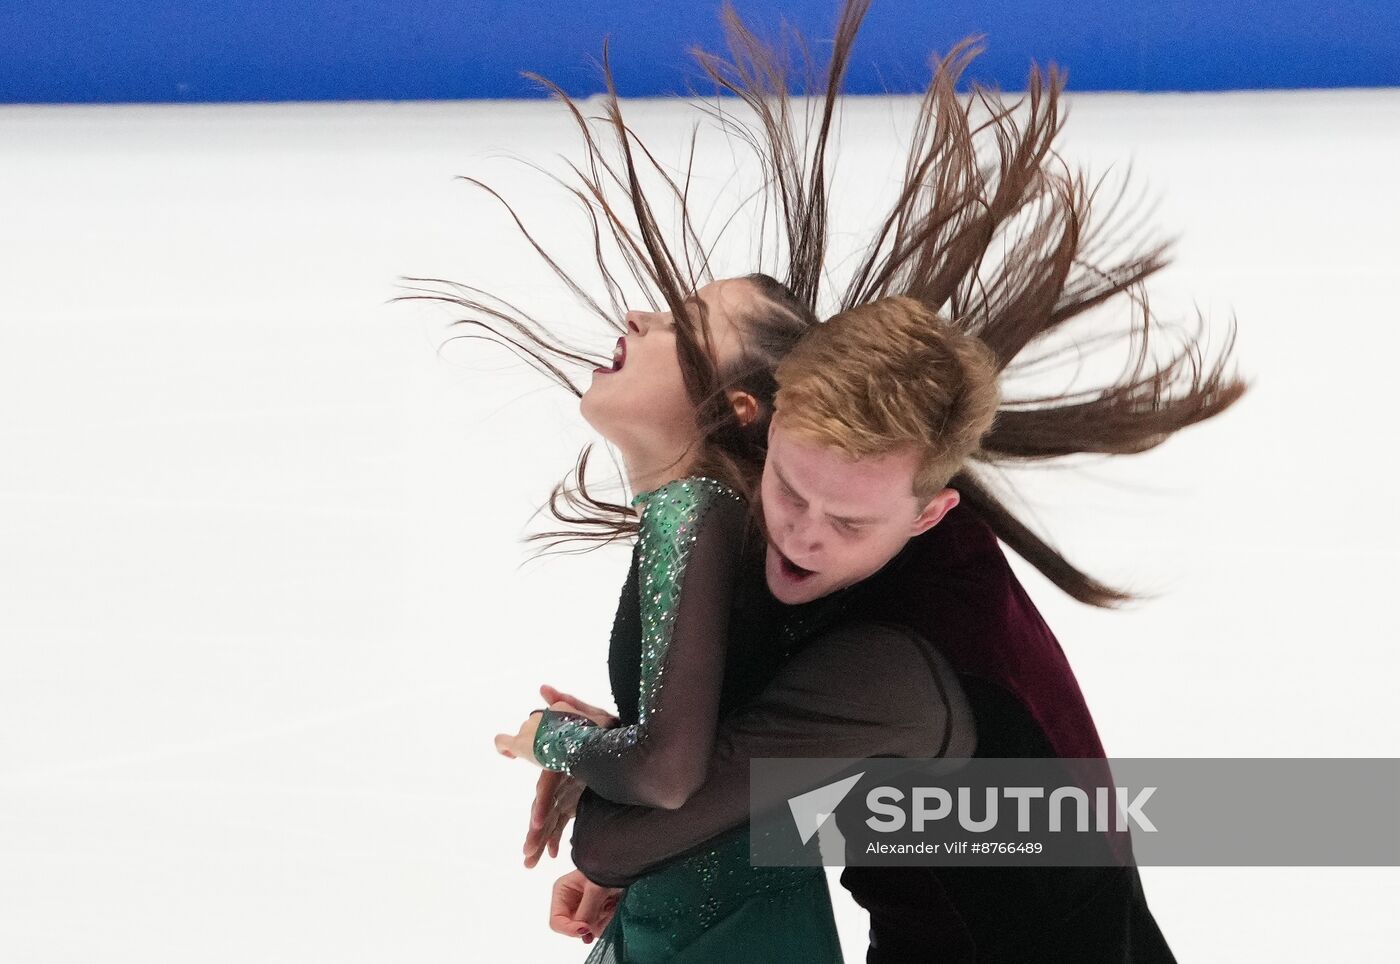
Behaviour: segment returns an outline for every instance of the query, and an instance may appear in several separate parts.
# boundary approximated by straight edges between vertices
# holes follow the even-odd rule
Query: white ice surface
[[[452,315],[421,303],[387,305],[400,275],[444,276],[567,307],[541,280],[510,226],[454,173],[488,176],[575,260],[583,257],[578,217],[533,174],[487,155],[506,150],[543,163],[578,148],[562,109],[548,104],[406,103],[0,108],[0,961],[24,963],[579,961],[585,948],[546,930],[547,894],[564,858],[525,871],[518,857],[535,770],[495,755],[490,739],[536,706],[543,681],[607,702],[606,638],[627,558],[623,549],[529,563],[519,536],[589,434],[568,397],[481,343],[454,342],[438,357]],[[1157,221],[1181,236],[1176,264],[1152,286],[1164,306],[1240,319],[1240,364],[1256,385],[1235,411],[1139,459],[1025,479],[1039,518],[1076,561],[1102,577],[1163,593],[1159,600],[1116,614],[1080,607],[1016,561],[1030,592],[1069,653],[1111,756],[1400,756],[1395,710],[1397,537],[1392,375],[1397,359],[1400,91],[1232,95],[1074,97],[1064,148],[1101,170],[1128,162],[1161,200]],[[1149,900],[1182,962],[1379,960],[1395,953],[1400,874],[1396,869],[1144,868]],[[841,155],[877,180],[909,103],[869,99],[852,110]],[[653,143],[676,147],[689,116],[680,106],[638,103],[634,114]],[[830,872],[848,960],[863,960],[865,919]]]

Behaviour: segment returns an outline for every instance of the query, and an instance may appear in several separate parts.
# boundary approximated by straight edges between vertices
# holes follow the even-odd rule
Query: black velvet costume
[[[614,803],[586,790],[580,802],[571,841],[575,865],[594,882],[623,887],[676,860],[748,831],[750,758],[773,757],[951,756],[1104,758],[1101,742],[1066,656],[1013,573],[993,533],[971,507],[960,503],[868,580],[801,607],[782,607],[766,592],[760,546],[749,555],[740,578],[747,616],[732,622],[722,717],[705,783],[677,810]],[[1132,962],[1154,964],[1175,960],[1147,905],[1136,866],[1130,861],[1119,867],[847,867],[840,881],[871,915],[869,962],[878,962]],[[615,699],[623,718],[633,709],[637,653],[630,648],[633,633],[619,621],[610,656]]]

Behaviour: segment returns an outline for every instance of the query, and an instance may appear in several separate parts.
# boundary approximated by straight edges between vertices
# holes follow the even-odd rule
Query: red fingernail
[[[588,944],[592,942],[593,938],[594,937],[590,934],[583,936],[583,943]]]
[[[576,933],[581,936],[588,933],[588,928],[585,926],[581,926],[576,929]]]

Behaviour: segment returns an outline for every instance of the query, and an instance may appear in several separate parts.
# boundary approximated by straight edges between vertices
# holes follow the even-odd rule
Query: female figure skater
[[[626,312],[628,332],[617,344],[611,367],[598,369],[579,406],[585,419],[622,453],[638,513],[637,541],[615,623],[608,665],[624,722],[606,729],[589,716],[550,709],[532,713],[515,736],[498,735],[496,749],[577,779],[613,801],[677,808],[704,782],[721,710],[753,693],[742,684],[776,635],[761,611],[735,594],[749,549],[763,540],[745,540],[751,526],[745,493],[756,487],[773,394],[773,367],[813,319],[774,278],[757,274],[703,285],[687,303],[682,320],[666,312]],[[825,874],[820,867],[750,867],[748,838],[736,835],[628,888],[614,922],[590,960],[664,961],[679,960],[841,961]],[[704,344],[718,383],[698,400],[689,395],[679,347],[692,339]],[[700,420],[712,400],[720,405],[714,424]]]
[[[607,729],[585,714],[547,709],[532,713],[516,735],[497,735],[497,751],[576,778],[613,801],[657,807],[679,808],[704,781],[721,711],[754,694],[749,680],[775,638],[762,611],[735,593],[739,578],[757,556],[746,492],[756,487],[771,406],[772,368],[812,320],[781,285],[765,275],[710,282],[688,300],[689,315],[679,320],[668,312],[627,312],[628,335],[618,339],[612,366],[597,369],[580,407],[585,419],[621,452],[639,515],[637,543],[613,629],[609,661],[615,696],[624,722]],[[589,960],[666,961],[689,960],[842,961],[823,869],[750,867],[748,838],[736,835],[628,888],[613,924]],[[712,346],[707,354],[718,377],[717,388],[697,401],[689,394],[678,348],[682,329]],[[711,398],[725,400],[715,425],[700,422]]]
[[[561,701],[532,715],[516,735],[498,737],[498,750],[544,765],[538,800],[588,790],[621,803],[678,808],[702,781],[718,716],[768,675],[802,629],[759,591],[764,541],[745,538],[763,524],[756,498],[776,363],[813,322],[826,268],[825,147],[850,49],[869,2],[849,0],[842,9],[813,136],[795,133],[780,58],[724,10],[732,60],[700,54],[706,73],[752,108],[762,125],[756,134],[725,114],[719,120],[755,146],[785,243],[785,282],[760,274],[713,282],[706,251],[685,210],[686,192],[624,125],[605,56],[605,119],[616,140],[620,163],[603,153],[578,107],[559,88],[548,85],[573,114],[589,151],[575,193],[591,217],[605,297],[594,296],[562,271],[522,223],[521,229],[557,275],[593,314],[615,328],[626,317],[629,332],[584,394],[565,372],[596,357],[558,338],[521,310],[472,287],[418,296],[462,306],[474,315],[462,320],[518,351],[583,400],[584,416],[621,450],[636,495],[628,507],[592,497],[584,481],[589,449],[576,462],[574,485],[556,487],[549,508],[571,529],[534,536],[608,541],[639,537],[611,639],[610,670],[622,725],[609,730],[601,714]],[[1125,293],[1141,311],[1139,362],[1129,375],[1097,392],[1071,392],[1006,402],[978,457],[987,463],[1146,450],[1186,425],[1211,417],[1238,398],[1244,387],[1200,366],[1194,341],[1163,364],[1147,355],[1147,334],[1155,323],[1139,288],[1166,263],[1162,246],[1106,262],[1114,240],[1102,238],[1088,215],[1093,192],[1056,157],[1058,83],[1044,97],[1039,72],[1032,73],[1029,118],[1023,126],[995,94],[979,88],[966,108],[955,97],[956,81],[975,51],[964,42],[939,66],[923,103],[899,196],[835,307],[848,308],[898,294],[919,300],[994,347],[1000,364],[1044,362],[1078,344],[1025,359],[1023,350],[1087,310]],[[691,854],[631,884],[590,961],[839,959],[823,875],[749,866],[747,836]],[[1018,520],[970,469],[954,483],[1000,538],[1078,600],[1106,607],[1131,597],[1080,572]],[[647,164],[679,208],[682,252],[668,248],[640,181]],[[625,312],[616,268],[597,244],[606,229],[632,278],[643,283],[654,312]],[[554,850],[569,810],[563,808],[534,840]],[[648,380],[645,394],[626,390],[628,374]],[[625,216],[607,200],[614,187],[626,195]],[[986,122],[972,120],[973,101],[988,107]],[[982,137],[994,145],[990,165],[979,151]]]

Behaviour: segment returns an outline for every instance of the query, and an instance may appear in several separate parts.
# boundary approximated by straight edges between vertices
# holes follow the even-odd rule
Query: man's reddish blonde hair
[[[920,455],[913,483],[914,495],[924,506],[954,477],[992,427],[1001,398],[995,354],[977,338],[958,330],[920,301],[895,295],[843,311],[808,332],[777,367],[776,416],[784,429],[817,444],[836,448],[852,458],[884,455],[914,447]]]

